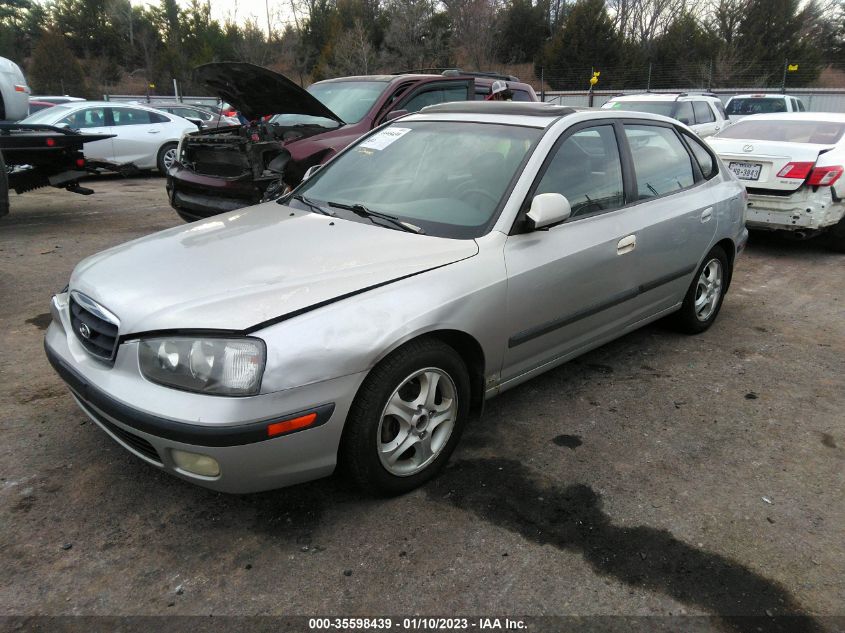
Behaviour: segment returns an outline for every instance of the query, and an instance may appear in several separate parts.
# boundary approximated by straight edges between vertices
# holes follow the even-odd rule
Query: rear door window
[[[624,127],[633,160],[639,199],[642,200],[670,194],[681,190],[694,184],[694,174],[690,156],[674,129],[660,126],[640,124],[625,124]]]
[[[578,130],[561,143],[538,184],[535,194],[548,193],[560,193],[569,200],[572,210],[572,218],[618,208],[624,204],[623,183],[619,150],[612,125],[603,125]]]
[[[115,126],[138,125],[147,125],[157,123],[167,122],[168,118],[149,111],[132,108],[112,108],[113,124]]]
[[[402,108],[412,113],[418,111],[426,106],[455,101],[463,101],[467,100],[467,87],[465,83],[460,84],[444,85],[435,85],[424,89],[410,98]]]
[[[715,122],[715,117],[708,103],[704,101],[693,101],[693,106],[695,117],[695,122],[698,124]]]
[[[675,111],[674,118],[683,123],[689,125],[693,124],[695,122],[693,108],[691,102],[687,101],[681,101],[683,102],[678,102]]]

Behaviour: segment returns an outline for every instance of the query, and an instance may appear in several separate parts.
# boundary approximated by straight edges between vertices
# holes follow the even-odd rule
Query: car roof
[[[693,98],[712,99],[719,100],[714,94],[692,93],[638,93],[640,94],[622,95],[611,98],[609,101],[619,102],[632,101],[653,101],[657,102],[668,101],[674,101],[685,98]]]
[[[431,120],[494,123],[544,128],[564,117],[574,117],[580,120],[603,119],[635,119],[650,120],[678,124],[676,120],[664,116],[648,113],[563,106],[542,102],[461,101],[431,105],[407,117],[403,117],[400,121],[414,121]]]
[[[739,98],[775,98],[782,99],[787,97],[791,97],[799,99],[801,98],[781,93],[748,93],[746,94],[739,94],[731,96],[730,99]]]
[[[57,104],[69,109],[74,109],[90,107],[127,107],[138,108],[155,111],[155,107],[144,104],[132,102],[110,101],[75,101],[61,104]]]
[[[744,122],[772,120],[781,121],[812,121],[838,123],[845,123],[845,113],[829,112],[781,112],[783,113],[755,114],[742,119],[736,123],[737,125]]]
[[[496,78],[457,73],[457,74],[445,76],[441,74],[409,73],[405,74],[349,76],[339,77],[323,80],[314,83],[316,84],[322,84],[338,82],[361,81],[392,83],[404,81],[417,81],[427,79],[474,79],[476,84],[483,86],[490,86],[496,79]],[[517,81],[507,80],[506,82],[509,87],[517,87],[521,89],[526,89],[531,88],[530,84]]]

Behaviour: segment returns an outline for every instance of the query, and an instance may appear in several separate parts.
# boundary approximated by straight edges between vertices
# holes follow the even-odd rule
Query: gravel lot
[[[804,615],[791,630],[831,629],[827,616],[845,616],[845,259],[812,243],[790,243],[753,236],[716,325],[703,336],[684,337],[657,325],[645,328],[490,401],[484,417],[468,429],[445,474],[425,488],[393,500],[365,498],[338,477],[275,492],[239,497],[213,493],[160,473],[123,450],[79,411],[41,350],[50,296],[65,285],[73,266],[83,257],[124,241],[181,223],[167,203],[162,178],[151,177],[95,179],[89,198],[47,188],[12,199],[12,214],[0,221],[0,402],[3,406],[0,485],[0,615],[122,614],[559,615],[625,614]],[[725,618],[707,622],[728,630],[738,626]]]

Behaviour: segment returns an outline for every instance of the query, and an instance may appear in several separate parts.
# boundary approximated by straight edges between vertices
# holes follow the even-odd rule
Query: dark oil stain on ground
[[[602,511],[601,497],[587,485],[577,484],[562,488],[538,485],[527,468],[517,461],[494,459],[475,459],[456,462],[425,489],[432,500],[448,503],[473,513],[489,523],[516,533],[540,545],[551,545],[561,550],[579,552],[597,573],[613,577],[632,586],[660,592],[685,604],[709,611],[735,631],[748,631],[749,617],[765,622],[764,631],[788,631],[792,633],[815,633],[824,630],[815,620],[803,614],[802,609],[784,588],[730,559],[689,545],[677,539],[669,531],[646,527],[622,527],[613,525],[609,516]]]
[[[569,435],[564,434],[556,436],[552,441],[558,446],[565,447],[569,448],[573,450],[578,447],[582,445],[582,441],[580,436],[574,435]]]
[[[37,327],[42,331],[47,329],[52,320],[52,316],[48,311],[47,313],[43,313],[31,318],[26,320],[26,323],[33,325]]]
[[[821,433],[822,437],[821,441],[823,445],[830,448],[834,448],[834,449],[838,447],[833,436],[828,433]]]

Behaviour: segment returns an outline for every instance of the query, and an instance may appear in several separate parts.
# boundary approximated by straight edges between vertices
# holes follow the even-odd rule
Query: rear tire
[[[715,246],[707,255],[698,269],[686,294],[681,308],[674,316],[674,324],[681,331],[688,334],[698,334],[707,330],[714,322],[721,308],[725,293],[732,273],[727,256],[721,247]]]
[[[157,155],[157,169],[161,176],[166,176],[169,168],[175,160],[178,144],[174,142],[163,144]]]
[[[422,338],[411,342],[393,352],[373,369],[364,381],[351,407],[342,438],[339,457],[342,465],[360,487],[371,493],[390,495],[405,493],[423,484],[442,470],[458,442],[464,426],[469,416],[471,395],[469,376],[465,363],[455,350],[436,338]]]

